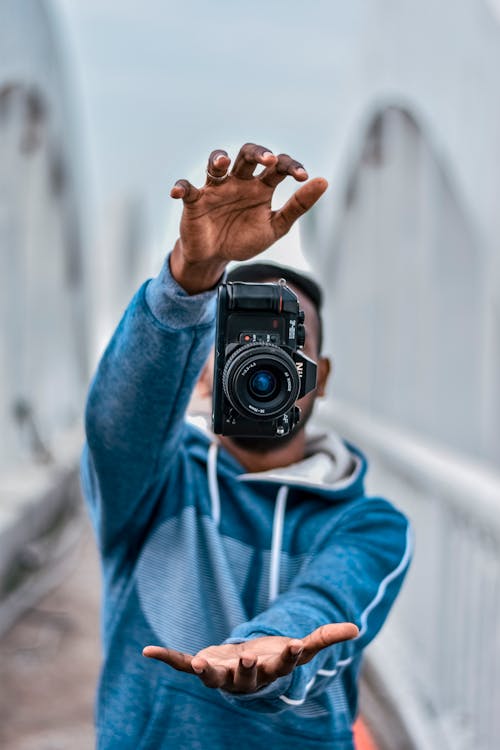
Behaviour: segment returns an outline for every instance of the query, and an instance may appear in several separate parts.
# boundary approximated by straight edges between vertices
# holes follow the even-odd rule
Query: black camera
[[[218,291],[218,302],[215,353],[212,424],[214,433],[226,435],[272,437],[287,435],[299,421],[301,411],[294,403],[316,387],[317,364],[299,351],[305,343],[304,311],[300,310],[297,296],[287,287],[284,278],[277,283],[230,282],[221,284]]]

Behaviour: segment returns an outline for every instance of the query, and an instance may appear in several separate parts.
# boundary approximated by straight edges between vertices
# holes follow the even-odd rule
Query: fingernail
[[[263,158],[274,157],[274,154],[272,152],[268,151],[265,151],[262,156]]]
[[[255,658],[247,657],[242,657],[242,664],[246,669],[253,668],[254,664],[256,663]]]
[[[195,673],[198,674],[202,674],[204,671],[204,669],[199,667],[196,667],[192,665],[192,667]]]
[[[307,174],[306,170],[302,167],[298,167],[300,168],[297,168],[296,172],[299,173]]]

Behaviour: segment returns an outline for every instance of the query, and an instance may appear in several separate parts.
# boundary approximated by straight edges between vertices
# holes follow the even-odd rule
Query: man
[[[97,706],[99,750],[181,750],[272,747],[353,749],[351,727],[356,711],[356,682],[362,649],[379,630],[402,583],[410,558],[408,521],[384,499],[366,497],[362,486],[366,463],[361,453],[332,435],[328,441],[307,442],[304,427],[316,396],[323,393],[329,370],[327,359],[319,358],[320,321],[313,293],[295,285],[307,317],[306,353],[319,361],[318,391],[302,399],[303,419],[289,439],[266,442],[215,436],[184,421],[184,412],[213,342],[215,290],[230,260],[250,260],[268,247],[320,198],[328,184],[320,178],[310,180],[302,165],[285,154],[277,157],[263,147],[247,143],[240,151],[229,175],[230,160],[225,151],[214,151],[209,158],[206,184],[201,190],[180,179],[170,194],[184,202],[179,238],[159,277],[144,285],[131,302],[102,359],[90,391],[86,414],[87,443],[82,460],[83,483],[102,557],[104,584],[103,640],[105,653]],[[274,189],[287,175],[304,184],[279,211],[270,210]],[[205,368],[201,386],[210,391],[208,372]]]

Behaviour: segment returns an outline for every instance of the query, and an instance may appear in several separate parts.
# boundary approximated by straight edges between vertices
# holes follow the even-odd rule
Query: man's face
[[[329,359],[319,356],[319,321],[316,309],[311,300],[292,284],[288,284],[299,300],[300,309],[304,309],[306,333],[305,342],[302,352],[316,362],[318,367],[317,387],[301,399],[296,402],[301,411],[300,421],[293,431],[286,436],[270,438],[252,437],[239,437],[231,436],[226,438],[246,450],[262,453],[285,445],[296,436],[297,432],[304,428],[312,413],[315,401],[318,396],[323,396],[330,369]],[[214,354],[213,350],[200,377],[199,386],[199,395],[212,398]],[[269,279],[270,282],[275,282],[279,279]]]

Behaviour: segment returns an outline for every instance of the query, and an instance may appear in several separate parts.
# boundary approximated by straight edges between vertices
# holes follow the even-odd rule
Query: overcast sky
[[[106,213],[110,201],[127,194],[143,199],[155,241],[173,237],[178,208],[172,208],[168,194],[171,184],[180,177],[188,176],[198,183],[203,179],[204,162],[211,149],[226,146],[233,154],[244,141],[259,141],[278,152],[287,151],[303,161],[312,175],[323,174],[322,158],[331,120],[342,101],[343,90],[353,82],[346,79],[346,69],[355,78],[353,54],[369,20],[366,0],[350,0],[349,4],[335,0],[256,2],[238,5],[225,0],[209,3],[194,1],[176,4],[158,0],[58,0],[66,19],[85,118],[85,130],[92,159],[92,173],[97,205]],[[290,188],[281,190],[283,200]]]

